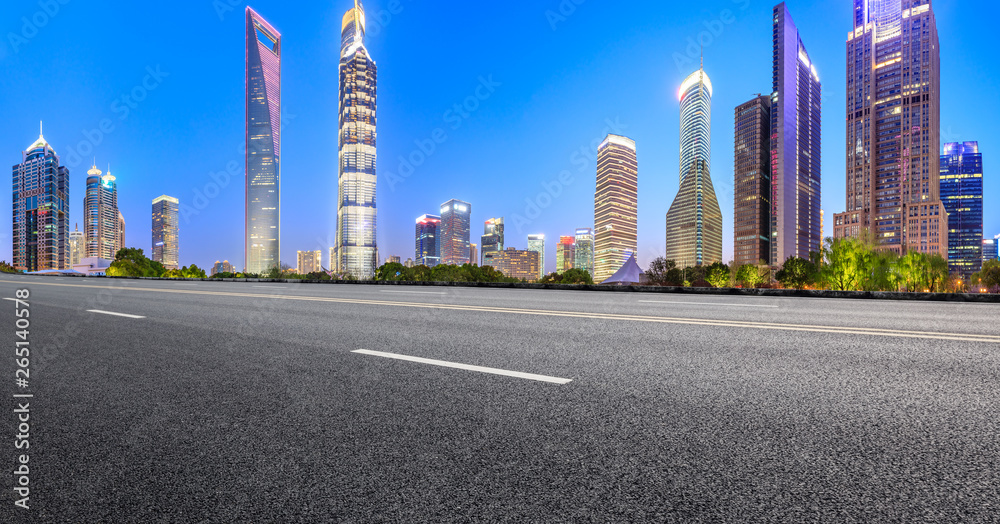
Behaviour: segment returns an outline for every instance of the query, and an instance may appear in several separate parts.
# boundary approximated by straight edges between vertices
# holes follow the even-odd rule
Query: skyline
[[[529,233],[543,233],[553,239],[591,225],[595,161],[572,156],[599,140],[606,127],[625,126],[619,133],[637,141],[640,169],[639,261],[642,266],[663,251],[662,218],[676,189],[676,91],[683,74],[671,59],[648,60],[646,52],[628,53],[659,39],[676,42],[659,54],[685,54],[686,38],[708,30],[704,22],[721,24],[722,32],[705,50],[707,71],[715,85],[713,175],[724,217],[723,261],[732,260],[732,123],[726,114],[770,81],[770,4],[749,6],[729,1],[709,3],[710,9],[686,8],[677,24],[654,27],[668,8],[648,10],[651,20],[633,20],[606,36],[585,30],[612,11],[604,4],[586,3],[552,31],[544,9],[536,7],[539,20],[529,23],[543,49],[587,42],[580,53],[557,55],[548,79],[568,76],[544,87],[534,86],[502,67],[515,58],[495,49],[473,64],[455,64],[458,71],[433,71],[449,80],[421,86],[421,77],[399,80],[417,69],[405,64],[405,37],[418,29],[411,24],[437,24],[432,15],[450,10],[402,2],[401,12],[370,35],[372,54],[381,60],[379,199],[384,215],[379,233],[380,255],[409,257],[412,219],[455,197],[475,206],[472,230],[488,217],[506,217],[505,246],[525,249]],[[98,91],[126,91],[149,76],[146,96],[124,121],[105,100],[86,104],[99,116],[66,120],[60,99],[33,99],[5,109],[12,117],[2,136],[5,154],[15,165],[39,118],[46,120],[46,134],[61,157],[71,161],[83,129],[95,128],[104,112],[116,126],[93,151],[101,166],[109,162],[119,181],[120,205],[128,222],[127,245],[149,251],[148,199],[167,192],[189,207],[221,171],[232,179],[197,215],[181,220],[181,263],[208,267],[217,259],[240,265],[240,224],[226,217],[235,209],[242,216],[241,171],[226,173],[227,161],[241,158],[236,147],[198,148],[207,143],[227,144],[228,138],[212,139],[214,130],[176,124],[165,130],[190,131],[189,136],[168,136],[156,125],[139,125],[165,116],[163,106],[177,96],[188,72],[169,54],[122,62],[121,82],[102,85],[105,63],[83,52],[91,72],[76,77]],[[327,249],[335,210],[335,167],[336,111],[311,110],[313,102],[327,109],[334,94],[325,71],[339,42],[332,31],[348,4],[321,9],[324,34],[301,32],[286,11],[272,2],[255,2],[253,6],[287,38],[315,38],[323,49],[323,67],[309,67],[291,42],[283,48],[285,105],[290,112],[285,149],[296,143],[283,160],[294,163],[295,183],[285,180],[282,261],[292,266],[297,250]],[[832,234],[831,217],[843,207],[843,91],[844,39],[851,27],[850,5],[810,2],[789,2],[824,84],[824,134],[823,208],[826,213],[825,237]],[[984,52],[960,55],[957,43],[976,39],[967,19],[960,34],[955,7],[935,4],[942,44],[942,141],[978,141],[984,153],[986,202],[995,192],[989,167],[997,136],[960,109],[971,100],[989,112],[991,79],[983,79],[964,101],[956,85],[961,78],[982,74],[983,64],[996,66]],[[210,38],[227,44],[207,59],[224,71],[241,62],[240,5],[220,19],[210,8],[203,15],[217,25]],[[59,25],[91,15],[68,5],[13,55],[8,40],[0,62],[17,63],[64,39]],[[527,216],[524,198],[537,199],[564,169],[574,176],[537,218],[519,231],[515,216]],[[439,127],[449,135],[410,177],[399,178],[398,157],[412,152]],[[81,195],[89,156],[71,167],[70,223],[82,222]],[[446,109],[476,93],[478,86],[485,97],[456,132],[443,119]],[[230,137],[242,122],[241,78],[228,78],[238,94],[213,101],[236,106],[235,115],[213,117]],[[630,73],[628,85],[605,81],[570,97],[588,78],[612,75],[639,62],[645,73]],[[159,144],[127,145],[128,140],[161,133],[166,150],[194,163],[163,162]],[[12,78],[4,80],[7,104],[19,99],[17,78],[31,68],[12,66]],[[986,203],[985,237],[1000,233],[1000,213]],[[370,23],[388,8],[388,2],[366,2]],[[444,22],[476,16],[477,7],[443,15]],[[462,26],[447,36],[455,44],[472,31]],[[470,40],[471,54],[491,40],[487,37]],[[727,24],[718,16],[721,9],[732,9],[734,22]],[[495,24],[502,27],[503,11],[480,7],[477,12],[501,15]],[[595,96],[609,89],[624,89],[626,96]],[[5,6],[13,21],[31,15]],[[524,127],[548,118],[546,125],[526,133]],[[586,73],[571,72],[583,62],[593,62]],[[554,95],[564,95],[569,103],[551,104]],[[313,96],[303,98],[301,92],[323,85]],[[204,81],[209,92],[219,88],[213,79]],[[9,236],[0,257],[9,259]],[[58,88],[41,85],[38,96]],[[593,51],[610,44],[615,51]],[[556,246],[546,246],[552,261]],[[234,58],[231,39],[240,47]],[[956,67],[964,59],[975,66]]]

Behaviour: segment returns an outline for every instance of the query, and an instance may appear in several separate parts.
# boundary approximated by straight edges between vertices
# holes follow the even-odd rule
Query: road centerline
[[[409,294],[426,294],[443,295],[447,294],[444,292],[439,292],[417,291],[413,291],[391,290],[379,290],[379,292],[384,293]]]
[[[425,364],[429,365],[459,369],[537,381],[564,385],[572,381],[572,379],[563,378],[506,370],[444,361],[391,353],[360,349],[351,352],[358,354],[387,358]]]
[[[112,312],[100,310],[86,310],[88,312],[107,315],[124,317],[128,318],[137,319],[142,319],[147,318],[144,316],[134,315],[122,313]]]

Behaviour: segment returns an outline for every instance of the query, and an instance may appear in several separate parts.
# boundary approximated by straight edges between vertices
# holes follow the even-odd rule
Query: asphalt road
[[[735,297],[492,289],[138,281],[2,276],[0,298],[13,298],[16,289],[29,288],[31,368],[30,388],[15,387],[12,349],[0,369],[5,378],[0,462],[8,472],[17,468],[15,393],[31,393],[30,511],[15,508],[14,477],[5,476],[0,522],[1000,522],[1000,305]],[[13,300],[0,303],[9,349],[17,339]]]

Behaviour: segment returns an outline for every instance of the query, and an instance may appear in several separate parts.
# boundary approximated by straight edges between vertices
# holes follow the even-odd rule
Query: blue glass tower
[[[950,272],[959,274],[966,279],[981,269],[983,258],[983,164],[977,141],[976,142],[946,143],[940,162],[940,189],[941,199],[948,214],[948,259]]]
[[[415,231],[415,264],[433,267],[441,263],[441,228],[442,222],[441,217],[432,215],[423,215],[417,219]]]

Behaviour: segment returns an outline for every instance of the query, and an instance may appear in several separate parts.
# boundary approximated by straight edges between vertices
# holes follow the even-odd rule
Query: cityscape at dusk
[[[698,65],[702,54],[713,84],[711,173],[723,218],[723,262],[733,261],[733,108],[771,87],[771,5],[723,0],[680,9],[640,1],[624,11],[596,1],[567,7],[516,2],[502,6],[432,6],[402,0],[367,4],[369,27],[364,42],[378,66],[378,264],[389,256],[413,257],[412,222],[452,198],[472,203],[472,243],[478,243],[479,224],[492,217],[506,217],[506,245],[526,249],[528,234],[542,233],[552,240],[593,224],[597,146],[610,133],[635,140],[639,169],[637,257],[642,267],[665,252],[664,217],[678,189],[678,86]],[[121,11],[112,3],[64,4],[29,38],[7,40],[0,53],[8,73],[2,81],[7,124],[0,136],[14,165],[44,120],[44,134],[70,172],[70,228],[83,221],[81,205],[86,172],[94,163],[117,176],[120,208],[127,222],[125,244],[150,252],[149,202],[165,194],[180,199],[180,263],[210,267],[217,259],[244,265],[244,9],[229,0],[185,8],[185,25],[199,38],[174,38],[175,25],[154,16],[141,29],[123,21],[154,9],[137,5]],[[264,1],[252,7],[281,33],[281,261],[294,266],[297,250],[323,250],[325,268],[337,230],[337,78],[342,10],[332,3],[300,17]],[[978,141],[984,164],[984,237],[1000,233],[1000,211],[989,205],[993,184],[989,175],[996,130],[978,115],[997,111],[987,29],[973,16],[977,2],[935,5],[941,48],[941,143]],[[832,236],[834,214],[844,211],[844,29],[829,20],[850,20],[850,2],[789,2],[789,6],[822,84],[822,204],[825,236]],[[7,20],[31,19],[37,5],[5,5]],[[110,38],[90,38],[89,27],[116,26]],[[555,270],[555,241],[549,241],[546,272]],[[530,38],[501,38],[507,26]],[[9,241],[2,243],[0,258],[9,260]]]

